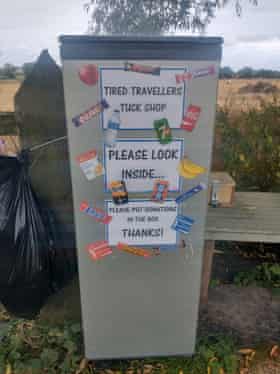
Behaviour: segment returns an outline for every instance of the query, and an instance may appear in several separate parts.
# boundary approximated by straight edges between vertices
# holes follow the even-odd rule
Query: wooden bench
[[[206,227],[204,257],[202,274],[201,297],[202,306],[206,304],[208,299],[208,289],[211,276],[212,264],[215,246],[215,241],[219,240],[224,241],[257,242],[261,242],[280,243],[280,193],[238,192],[235,196],[233,207],[227,208],[215,208],[209,207]]]

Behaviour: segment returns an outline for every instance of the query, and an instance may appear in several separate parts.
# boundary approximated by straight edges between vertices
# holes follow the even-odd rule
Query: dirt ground
[[[14,110],[14,97],[17,91],[20,86],[21,82],[17,80],[0,80],[0,112],[13,112]]]

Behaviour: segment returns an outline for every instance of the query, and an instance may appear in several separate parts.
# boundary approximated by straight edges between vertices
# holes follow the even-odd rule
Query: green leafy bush
[[[246,111],[233,112],[230,108],[230,103],[224,107],[219,109],[217,115],[217,141],[223,158],[225,169],[233,176],[237,183],[239,188],[252,189],[263,191],[271,191],[279,189],[280,185],[280,104],[278,98],[275,97],[271,102],[264,101],[260,101],[260,106]]]
[[[1,326],[0,341],[0,373],[19,374],[89,374],[107,372],[118,374],[130,373],[135,374],[143,373],[194,374],[203,374],[208,372],[212,374],[238,374],[239,358],[236,352],[236,347],[231,337],[213,336],[204,338],[198,342],[195,355],[191,357],[174,358],[113,361],[89,362],[82,357],[82,349],[81,329],[79,324],[68,323],[59,327],[48,326],[37,321],[16,320],[12,319]]]
[[[82,359],[81,354],[81,330],[79,324],[68,324],[60,328],[55,328],[44,325],[34,321],[31,322],[22,320],[12,320],[1,327],[0,362],[0,373],[5,373],[8,366],[10,366],[13,374],[39,374],[43,373],[54,374],[67,374],[76,373]]]
[[[236,275],[233,282],[237,285],[242,286],[256,285],[257,286],[276,289],[280,288],[280,264],[275,263],[271,264],[267,263],[263,263],[251,271],[241,272]]]
[[[236,347],[234,342],[231,337],[214,336],[202,339],[199,343],[198,350],[198,354],[208,363],[208,367],[213,370],[211,370],[211,374],[220,374],[222,368],[225,373],[230,374],[235,374],[238,372],[239,364],[239,360],[236,354]]]

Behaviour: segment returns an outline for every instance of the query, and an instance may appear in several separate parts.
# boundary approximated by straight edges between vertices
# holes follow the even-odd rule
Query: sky
[[[0,21],[0,66],[8,62],[18,65],[35,60],[43,49],[48,49],[51,55],[59,62],[59,47],[58,36],[62,34],[83,34],[87,31],[88,16],[83,7],[86,0],[0,0],[1,4]],[[247,0],[243,0],[243,13],[240,18],[235,14],[234,6],[230,4],[218,12],[207,29],[207,36],[222,36],[224,40],[224,48],[222,65],[238,69],[245,66],[250,66],[254,68],[263,68],[280,70],[280,0],[259,0],[258,8],[254,6]]]

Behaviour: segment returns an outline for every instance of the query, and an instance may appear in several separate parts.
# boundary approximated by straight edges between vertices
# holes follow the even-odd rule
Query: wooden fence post
[[[202,306],[206,305],[208,301],[208,290],[211,277],[213,258],[215,245],[215,241],[211,240],[206,240],[205,242],[204,249],[203,262],[201,280],[201,293],[200,302]]]

